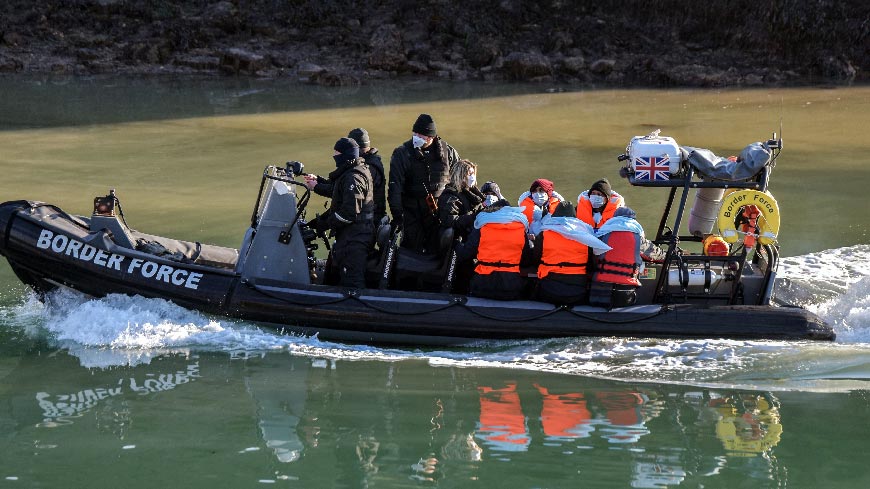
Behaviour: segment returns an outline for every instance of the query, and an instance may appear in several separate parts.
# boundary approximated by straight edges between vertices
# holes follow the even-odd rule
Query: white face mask
[[[532,194],[532,198],[533,202],[537,205],[542,206],[547,202],[548,198],[548,194],[545,192],[536,192]]]
[[[476,175],[474,174],[469,174],[467,178],[467,183],[469,187],[473,187],[476,183]]]
[[[412,143],[415,149],[416,148],[421,148],[426,144],[427,140],[421,137],[420,137],[415,134],[415,135],[412,136]]]
[[[604,196],[596,195],[590,195],[589,198],[592,208],[597,208],[602,206],[605,204],[606,200]]]
[[[500,199],[497,196],[493,195],[486,195],[485,199],[484,199],[483,204],[486,208],[487,207],[492,205]]]

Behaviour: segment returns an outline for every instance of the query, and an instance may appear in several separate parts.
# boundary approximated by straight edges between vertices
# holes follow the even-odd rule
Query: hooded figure
[[[372,178],[364,159],[359,158],[359,146],[352,138],[340,138],[334,146],[335,153],[333,157],[337,168],[329,174],[329,180],[334,182],[332,199],[327,221],[335,242],[331,251],[333,263],[339,273],[340,285],[348,287],[361,288],[365,287],[365,270],[367,257],[373,241],[373,219]]]
[[[589,189],[580,194],[578,198],[576,213],[576,217],[597,229],[612,217],[616,209],[624,206],[624,199],[616,192],[612,190],[610,183],[606,178],[602,178],[592,184]]]
[[[440,225],[437,204],[438,199],[447,185],[452,167],[460,160],[458,152],[438,136],[434,119],[429,114],[421,114],[413,124],[411,138],[393,151],[390,163],[387,199],[395,226],[402,228],[403,232],[401,246],[422,253],[434,253],[438,251]]]

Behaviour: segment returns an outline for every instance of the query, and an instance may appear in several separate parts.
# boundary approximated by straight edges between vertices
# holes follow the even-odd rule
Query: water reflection
[[[318,486],[364,487],[425,482],[481,480],[507,467],[535,471],[535,480],[571,480],[579,474],[592,480],[610,480],[611,486],[665,487],[727,474],[767,481],[781,479],[775,454],[783,432],[779,400],[773,393],[689,388],[670,385],[626,385],[606,381],[522,371],[431,367],[419,362],[357,362],[292,356],[285,353],[202,355],[170,355],[133,367],[96,370],[64,367],[47,371],[46,380],[29,379],[31,411],[39,416],[31,436],[43,446],[62,451],[65,436],[96,437],[107,435],[130,445],[147,443],[142,436],[161,440],[198,423],[205,414],[224,437],[212,449],[219,453],[230,450],[241,458],[260,452],[269,456],[263,462],[282,477],[319,481]],[[167,426],[152,421],[169,416],[175,422]],[[130,428],[150,421],[146,434]],[[245,439],[254,431],[257,440]]]

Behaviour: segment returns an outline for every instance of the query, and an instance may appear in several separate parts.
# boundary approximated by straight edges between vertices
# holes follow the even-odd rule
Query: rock
[[[325,68],[313,63],[309,62],[303,62],[298,65],[297,70],[297,74],[302,78],[310,78],[315,76],[322,72],[326,71]]]
[[[221,58],[217,56],[201,55],[178,55],[172,62],[177,66],[189,67],[196,70],[205,71],[213,71],[218,69],[221,65]]]
[[[417,61],[409,61],[405,64],[404,71],[415,74],[424,74],[430,71],[427,65],[421,62]]]
[[[599,59],[592,63],[589,68],[591,72],[600,75],[607,75],[613,71],[616,63],[616,61],[612,59]]]
[[[563,70],[568,73],[576,75],[583,71],[586,67],[586,62],[584,56],[571,56],[563,59],[561,65]]]
[[[458,66],[455,64],[442,61],[437,61],[433,60],[428,62],[428,67],[437,72],[445,71],[450,72],[457,70]]]
[[[23,70],[23,63],[18,59],[7,56],[0,54],[0,72],[7,73],[14,73]]]
[[[227,32],[234,32],[238,30],[239,22],[239,13],[235,6],[230,1],[220,1],[209,8],[203,15],[203,19],[206,24],[216,27]]]
[[[857,74],[857,71],[850,61],[840,56],[828,56],[821,59],[818,63],[818,69],[824,77],[849,82],[854,80]]]
[[[758,74],[752,73],[746,75],[743,79],[743,84],[747,86],[762,86],[764,83],[764,77]]]
[[[7,32],[3,34],[2,38],[5,44],[12,46],[16,46],[23,45],[25,42],[24,37],[20,33],[12,32]]]
[[[314,83],[318,85],[334,87],[338,87],[357,86],[361,84],[360,79],[355,75],[350,73],[325,70],[309,77],[309,83]]]
[[[472,42],[467,45],[465,56],[471,66],[477,68],[492,64],[495,59],[499,57],[501,53],[498,44],[494,40],[488,39],[483,39],[476,42]]]
[[[295,56],[285,51],[272,51],[269,55],[270,59],[272,60],[272,64],[280,68],[291,68],[296,65],[298,61]]]
[[[528,80],[540,76],[546,76],[550,75],[552,71],[549,59],[545,56],[538,53],[513,52],[504,58],[503,69],[506,75],[510,78],[520,80]]]
[[[379,27],[372,35],[369,42],[370,48],[370,53],[368,57],[368,63],[370,67],[385,70],[396,70],[402,67],[407,61],[403,44],[401,32],[395,24],[386,24]]]
[[[220,63],[221,69],[228,72],[238,74],[238,73],[253,74],[266,67],[266,61],[263,56],[238,48],[230,48],[221,54]]]

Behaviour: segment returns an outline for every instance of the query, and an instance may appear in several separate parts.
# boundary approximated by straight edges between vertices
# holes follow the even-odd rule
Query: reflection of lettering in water
[[[37,426],[42,427],[53,427],[72,423],[72,418],[78,417],[97,406],[101,401],[123,395],[125,391],[124,386],[126,380],[130,392],[142,395],[167,391],[179,386],[190,382],[199,377],[199,365],[195,363],[187,366],[186,371],[180,371],[170,374],[147,374],[144,380],[133,378],[118,380],[118,387],[86,389],[70,394],[62,394],[54,395],[47,392],[38,392],[35,397],[37,402],[43,413],[43,421]]]

